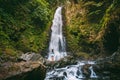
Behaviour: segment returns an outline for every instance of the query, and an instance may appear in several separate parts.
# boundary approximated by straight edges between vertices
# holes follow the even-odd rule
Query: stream
[[[88,76],[84,75],[83,70],[84,67],[82,66],[86,66],[84,65],[89,64],[89,67],[88,68],[90,72],[89,78],[98,78],[98,77],[94,71],[93,70],[93,66],[91,66],[95,64],[95,62],[93,61],[83,61],[79,62],[75,65],[69,65],[63,68],[57,68],[53,70],[47,72],[45,80],[83,80]]]

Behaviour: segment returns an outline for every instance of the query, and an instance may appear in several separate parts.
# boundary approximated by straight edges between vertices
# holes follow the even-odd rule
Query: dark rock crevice
[[[119,28],[118,30],[119,27],[120,26],[114,23],[110,23],[107,28],[105,32],[106,32],[103,38],[104,38],[104,43],[103,41],[104,48],[106,52],[111,53],[115,52],[118,48],[119,44],[119,30],[118,32]]]

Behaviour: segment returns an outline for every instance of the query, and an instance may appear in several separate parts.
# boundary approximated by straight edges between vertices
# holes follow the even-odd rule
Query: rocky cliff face
[[[3,57],[1,62],[0,65],[0,80],[44,80],[46,73],[46,66],[44,65],[43,64],[45,60],[41,55],[29,52],[30,53],[22,54],[15,62],[15,58],[13,62],[11,59],[13,58],[7,59],[7,61],[4,61],[3,59],[6,57]],[[1,57],[0,59],[1,60]]]
[[[37,61],[29,61],[27,62],[19,62],[15,63],[11,62],[7,62],[1,65],[0,68],[0,80],[44,80],[46,72],[46,68],[41,62]]]
[[[89,0],[72,0],[70,1],[66,1],[65,6],[66,29],[67,33],[67,41],[68,51],[70,51],[74,53],[78,53],[81,51],[91,54],[91,55],[95,53],[95,54],[99,54],[100,53],[103,55],[107,53],[110,54],[117,50],[120,45],[120,32],[119,34],[120,26],[120,8],[120,4],[119,0],[107,0],[103,1]]]

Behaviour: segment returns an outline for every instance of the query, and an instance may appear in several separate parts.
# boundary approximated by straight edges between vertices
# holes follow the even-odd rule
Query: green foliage
[[[31,51],[39,52],[43,50],[47,45],[46,43],[48,39],[47,34],[49,28],[50,22],[52,18],[51,13],[52,12],[49,7],[49,3],[44,0],[0,0],[0,34],[0,54],[6,53],[14,55],[15,54],[20,51],[24,52]]]
[[[0,55],[4,53],[6,53],[16,55],[16,53],[20,51],[25,52],[29,51],[40,52],[47,47],[48,44],[46,44],[48,39],[48,31],[53,15],[53,10],[55,10],[57,5],[64,5],[65,9],[66,26],[67,41],[69,50],[75,50],[72,52],[78,52],[82,50],[88,50],[88,52],[93,51],[91,50],[95,48],[93,45],[95,44],[99,46],[99,45],[96,41],[101,34],[99,36],[98,33],[105,29],[110,22],[115,20],[116,18],[115,17],[119,18],[120,6],[119,8],[120,2],[120,0],[99,0],[101,1],[95,0],[0,0],[0,49]],[[97,40],[100,41],[102,40]]]
[[[67,1],[69,0],[46,0],[51,6],[49,7],[53,7],[51,8],[58,6],[63,6],[66,2]]]
[[[49,22],[47,21],[49,21],[51,12],[48,7],[48,3],[46,1],[42,0],[36,0],[39,2],[35,2],[33,7],[35,7],[37,8],[34,8],[34,12],[32,12],[32,15],[33,23],[38,26],[45,27],[42,25],[47,25],[45,24]],[[39,5],[39,6],[38,7],[38,5]]]
[[[101,21],[101,25],[103,29],[104,28],[108,26],[107,25],[112,19],[113,21],[112,17],[113,13],[117,12],[118,9],[120,9],[119,4],[120,6],[120,1],[118,0],[113,0],[113,2],[106,10],[106,12]],[[117,14],[116,16],[118,16]]]
[[[70,1],[69,4],[66,4],[66,13],[65,13],[67,21],[66,26],[67,24],[67,36],[68,46],[69,50],[75,50],[77,54],[78,53],[81,51],[84,51],[88,53],[97,53],[103,50],[103,44],[102,44],[104,40],[103,40],[102,36],[106,34],[104,33],[106,28],[109,27],[108,24],[112,23],[112,22],[118,25],[119,21],[120,9],[120,1],[118,0],[85,0],[75,0],[78,1],[77,4],[72,2],[74,1],[72,0],[68,0]],[[95,50],[97,51],[94,51]]]
[[[90,57],[89,54],[88,54],[84,52],[77,52],[79,53],[75,53],[74,56],[80,58],[88,59]]]

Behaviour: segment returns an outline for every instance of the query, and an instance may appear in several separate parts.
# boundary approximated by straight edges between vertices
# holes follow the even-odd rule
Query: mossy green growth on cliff
[[[102,33],[104,33],[103,37],[102,35],[103,39],[102,37],[104,48],[107,52],[112,53],[118,49],[120,45],[119,46],[120,42],[120,31],[119,33],[120,29],[120,23],[119,25],[120,21],[120,15],[119,17],[120,13],[120,8],[119,4],[120,6],[120,1],[118,0],[113,0],[112,4],[107,8],[105,14],[101,20],[100,25],[101,23],[101,29],[100,29]]]
[[[86,52],[91,54],[96,53],[113,53],[118,47],[120,42],[119,41],[119,34],[118,29],[119,31],[120,11],[120,4],[119,0],[104,0],[100,1],[92,0],[70,0],[65,3],[65,12],[67,32],[67,42],[68,50],[69,50],[74,53],[78,53],[81,51]],[[113,23],[112,27],[109,26]],[[114,28],[114,31],[112,31],[113,29],[111,28]],[[113,48],[112,45],[115,45]],[[113,42],[116,41],[116,43]],[[110,34],[108,33],[111,32]],[[116,34],[117,36],[114,35]],[[112,47],[107,47],[110,46]],[[109,35],[111,36],[108,36]]]
[[[45,48],[47,47],[48,33],[49,27],[51,23],[52,18],[51,13],[52,15],[52,11],[49,7],[49,3],[44,0],[0,0],[0,35],[0,54],[4,54],[4,53],[12,55],[15,55],[20,52],[25,52],[29,51],[40,52]]]

